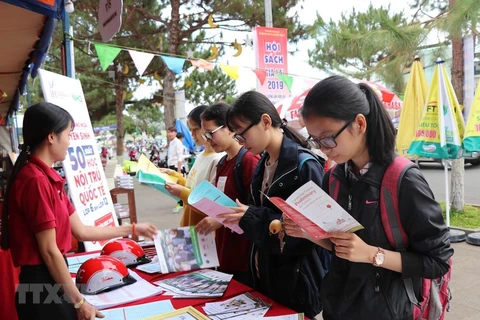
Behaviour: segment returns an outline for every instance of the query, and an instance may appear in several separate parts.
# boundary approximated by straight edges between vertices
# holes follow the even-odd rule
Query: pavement
[[[476,320],[480,319],[480,267],[480,246],[473,246],[464,242],[451,244],[455,251],[453,259],[452,279],[450,285],[453,298],[451,302],[451,312],[447,313],[445,320]],[[154,224],[159,228],[168,228],[178,226],[180,221],[181,213],[173,213],[172,210],[176,204],[174,200],[152,188],[141,184],[134,177],[134,185],[138,222],[150,222]],[[113,174],[116,162],[111,160],[107,165],[106,172],[107,180],[111,189],[113,186]],[[441,185],[433,183],[434,178],[431,168],[429,172],[425,175],[438,199],[443,200],[441,195],[437,195],[437,188],[442,189]],[[478,199],[478,192],[475,196],[469,193],[467,198]],[[127,202],[126,197],[119,196],[119,201],[123,203]],[[470,168],[467,172],[467,179],[472,178]],[[441,175],[443,171],[439,170],[436,175]],[[466,186],[466,194],[469,190]],[[322,319],[320,315],[316,319]]]

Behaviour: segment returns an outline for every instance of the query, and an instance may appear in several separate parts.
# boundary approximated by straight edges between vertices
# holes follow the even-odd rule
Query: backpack
[[[388,166],[382,179],[379,200],[381,221],[390,245],[398,252],[406,251],[408,247],[408,238],[401,224],[398,201],[398,194],[401,182],[405,172],[415,166],[411,161],[403,157],[397,156],[392,163]],[[446,274],[437,279],[430,279],[422,278],[421,293],[421,301],[418,301],[414,292],[413,283],[411,278],[403,280],[407,295],[410,301],[414,306],[414,320],[432,319],[433,320],[443,320],[446,312],[450,312],[450,301],[452,297],[450,292],[449,283],[451,279],[452,265],[452,260],[450,257],[449,261],[450,269]],[[329,194],[336,202],[338,195],[340,184],[338,179],[332,174],[336,167],[336,164],[331,170],[329,174]]]
[[[240,194],[242,201],[245,201],[247,198],[247,196],[245,188],[243,181],[243,172],[242,167],[243,159],[245,155],[247,152],[246,148],[242,146],[239,151],[235,160],[234,169],[234,183],[236,188]],[[219,170],[227,159],[227,155],[224,155],[218,162],[216,168],[217,166],[217,175]]]

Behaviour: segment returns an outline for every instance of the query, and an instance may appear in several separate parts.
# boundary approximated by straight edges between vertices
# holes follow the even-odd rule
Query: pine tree
[[[310,58],[309,64],[320,69],[330,72],[334,70],[351,77],[369,80],[373,77],[384,82],[398,92],[404,92],[403,71],[413,59],[418,48],[428,32],[418,24],[409,22],[402,13],[391,14],[390,7],[374,8],[371,4],[366,12],[357,12],[354,8],[349,15],[342,13],[340,21],[336,22],[331,20],[327,24],[319,15],[315,23],[317,38],[315,49],[309,51]]]

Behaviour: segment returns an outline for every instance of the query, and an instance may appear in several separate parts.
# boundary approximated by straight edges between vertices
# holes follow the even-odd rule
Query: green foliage
[[[186,98],[195,105],[202,105],[200,104],[210,105],[219,101],[226,101],[227,97],[236,95],[236,88],[235,81],[221,71],[219,67],[215,67],[213,71],[210,72],[197,69],[190,74],[186,80],[187,83],[192,83],[189,85],[185,85]]]
[[[371,4],[365,14],[354,10],[348,15],[343,13],[339,22],[331,21],[327,23],[318,15],[315,24],[317,32],[317,39],[315,49],[309,51],[311,65],[320,69],[329,71],[335,70],[345,75],[360,79],[370,79],[374,77],[384,82],[398,92],[404,92],[403,71],[413,60],[418,47],[425,38],[427,31],[416,24],[409,23],[402,13],[392,14],[389,7],[374,8]]]
[[[480,228],[480,208],[470,205],[465,205],[464,210],[460,211],[450,209],[450,225],[456,227],[472,229]],[[442,212],[445,219],[446,216],[446,209],[445,202],[440,202],[442,208]]]
[[[464,35],[472,33],[477,33],[477,29],[480,19],[480,1],[462,0],[456,0],[449,10],[447,14],[439,17],[435,24],[436,27],[449,33],[450,37],[453,39],[461,39]]]
[[[128,107],[128,111],[136,125],[136,127],[145,132],[154,136],[158,135],[164,127],[163,124],[163,114],[160,110],[158,106],[150,104],[148,101],[139,101]]]
[[[115,125],[117,124],[117,121],[115,113],[111,113],[104,116],[100,119],[92,122],[93,127],[97,127]],[[136,126],[133,119],[129,116],[127,115],[123,115],[124,131],[123,136],[134,133],[136,130]]]

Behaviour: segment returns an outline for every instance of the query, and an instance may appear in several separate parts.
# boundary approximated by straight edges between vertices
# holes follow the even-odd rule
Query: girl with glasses
[[[241,151],[242,146],[232,138],[234,134],[230,131],[225,122],[226,116],[228,111],[231,107],[227,104],[223,103],[219,103],[211,106],[204,111],[201,116],[201,122],[205,137],[216,152],[226,152],[226,158],[221,160],[221,163],[217,169],[214,185],[233,200],[239,203],[245,203],[250,190],[250,186],[253,173],[258,161],[259,157],[249,152],[245,152]],[[203,234],[209,233],[215,231],[217,249],[220,265],[220,271],[233,274],[235,279],[247,285],[251,286],[251,277],[248,271],[248,262],[250,243],[247,238],[232,231],[210,217],[205,217],[196,227],[196,231]],[[242,170],[234,169],[237,162],[237,157],[243,157],[240,162]],[[237,189],[235,181],[242,181],[242,190]]]
[[[252,181],[250,198],[246,204],[240,204],[240,208],[233,208],[237,213],[223,215],[224,224],[238,224],[244,231],[244,235],[254,244],[250,255],[251,269],[255,282],[255,288],[275,300],[311,318],[315,317],[322,309],[320,301],[320,285],[324,270],[321,259],[323,250],[306,239],[285,237],[283,232],[276,234],[270,234],[270,224],[282,219],[282,212],[264,196],[273,196],[285,199],[305,183],[311,180],[320,185],[323,177],[323,166],[308,149],[305,140],[297,133],[289,128],[283,123],[274,106],[267,97],[258,92],[251,91],[243,94],[235,101],[227,117],[228,126],[235,132],[234,138],[253,154],[264,153],[256,168]],[[299,164],[304,153],[308,154],[309,158],[299,170]]]
[[[204,146],[205,150],[196,156],[195,162],[190,170],[187,179],[183,175],[174,170],[168,169],[160,169],[164,172],[177,178],[177,184],[167,182],[165,186],[166,190],[172,195],[179,198],[183,201],[184,205],[183,214],[180,223],[180,227],[196,225],[206,216],[192,208],[188,203],[188,198],[192,190],[203,181],[207,180],[214,183],[216,172],[216,166],[219,160],[225,153],[216,153],[211,146],[209,141],[205,139],[201,127],[201,114],[209,107],[203,105],[195,108],[187,115],[187,122],[194,141],[197,146]]]
[[[310,136],[309,142],[318,147],[338,164],[325,175],[322,188],[329,193],[329,175],[334,175],[337,182],[338,192],[337,202],[366,228],[354,233],[332,232],[330,240],[316,241],[319,245],[332,249],[332,264],[322,283],[323,318],[327,320],[372,319],[413,319],[413,307],[404,284],[404,279],[413,278],[414,291],[420,302],[421,278],[435,279],[449,272],[449,259],[453,253],[450,243],[448,230],[444,223],[440,206],[435,200],[433,194],[418,167],[414,166],[407,170],[399,184],[398,200],[400,222],[408,238],[409,246],[406,251],[396,252],[389,242],[380,217],[380,188],[386,168],[395,158],[395,131],[391,120],[375,92],[365,83],[356,84],[343,77],[333,76],[321,81],[314,86],[305,99],[302,114]],[[310,238],[288,219],[284,224],[287,234],[297,237]]]

